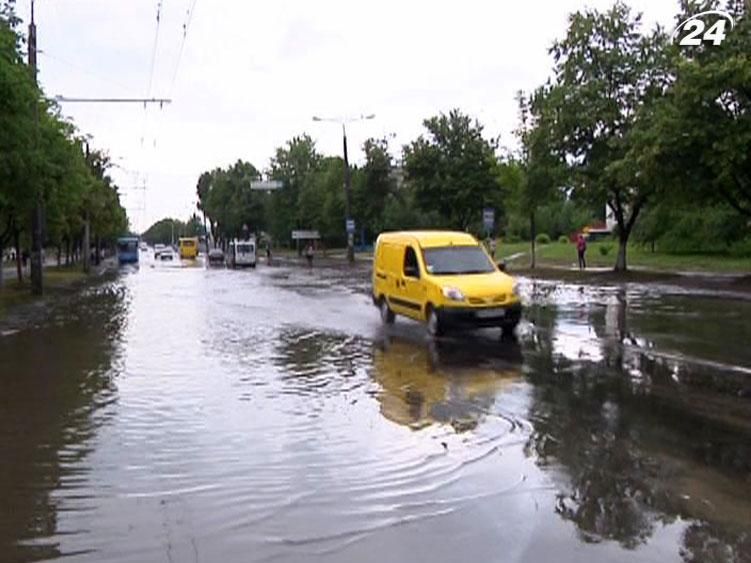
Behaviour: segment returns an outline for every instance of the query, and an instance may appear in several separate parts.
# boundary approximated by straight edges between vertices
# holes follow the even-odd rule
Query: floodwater
[[[516,342],[501,341],[493,331],[429,343],[420,325],[400,319],[386,331],[369,300],[367,270],[265,267],[250,272],[171,266],[144,262],[57,305],[42,323],[0,336],[0,561],[68,560],[105,562],[262,561],[412,562],[501,561],[751,561],[751,302],[734,296],[633,285],[600,288],[523,280],[527,311]]]

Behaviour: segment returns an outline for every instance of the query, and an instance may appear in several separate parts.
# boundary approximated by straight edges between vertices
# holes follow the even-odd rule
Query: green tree
[[[628,156],[668,191],[684,193],[686,200],[712,202],[723,201],[747,219],[751,217],[751,26],[748,7],[738,0],[732,0],[723,7],[735,16],[736,25],[719,45],[703,43],[696,47],[673,49],[674,82],[663,98],[656,103],[637,131],[636,141]],[[683,1],[679,18],[683,19],[700,11],[717,8],[720,4],[714,1],[697,3]]]
[[[161,244],[169,245],[175,240],[183,233],[186,232],[186,225],[179,220],[171,218],[164,218],[154,223],[145,231],[141,234],[141,238],[150,245]]]
[[[306,134],[292,138],[285,146],[277,148],[275,155],[271,160],[269,176],[273,179],[283,181],[283,187],[273,192],[270,197],[268,222],[270,230],[274,238],[279,241],[289,240],[291,231],[309,224],[310,218],[302,215],[299,206],[300,191],[310,182],[322,158],[317,151],[313,140]]]
[[[535,269],[536,261],[537,213],[539,207],[547,203],[557,195],[557,188],[563,179],[563,164],[559,155],[555,154],[551,138],[554,119],[547,99],[549,88],[541,87],[528,97],[520,92],[517,97],[520,115],[520,124],[516,132],[521,144],[521,156],[517,164],[513,162],[503,171],[506,177],[501,183],[515,187],[517,209],[529,218],[531,253],[530,267]]]
[[[0,256],[4,247],[12,243],[17,244],[33,202],[29,180],[34,142],[34,110],[39,94],[20,52],[20,35],[14,30],[18,22],[13,10],[13,2],[4,2],[0,7]],[[18,267],[19,277],[22,272]]]
[[[627,269],[626,254],[628,240],[638,216],[655,189],[654,183],[640,171],[638,164],[628,154],[634,142],[633,134],[634,126],[649,106],[668,89],[670,64],[665,35],[658,29],[648,35],[639,34],[640,15],[633,15],[625,4],[618,2],[606,12],[588,10],[570,15],[567,36],[553,45],[551,52],[555,61],[555,77],[546,97],[546,104],[555,120],[551,128],[551,139],[559,157],[570,164],[571,179],[576,191],[594,205],[605,203],[613,210],[618,227],[619,248],[615,269],[621,271]]]
[[[479,221],[483,207],[502,208],[501,188],[498,182],[495,143],[484,138],[482,125],[457,110],[452,110],[448,115],[442,114],[423,121],[428,133],[428,137],[421,136],[410,144],[404,147],[404,166],[407,181],[413,188],[417,205],[424,211],[436,211],[444,225],[465,230]]]
[[[233,238],[243,237],[247,234],[260,231],[266,227],[266,194],[251,189],[251,182],[259,178],[261,174],[256,167],[250,163],[240,160],[226,169],[218,168],[201,174],[197,182],[198,206],[209,222],[212,238],[215,244],[228,241]]]
[[[365,141],[363,148],[365,155],[365,164],[361,169],[357,169],[353,177],[353,200],[354,216],[359,225],[365,228],[366,234],[373,240],[384,228],[384,214],[388,199],[396,190],[396,181],[394,175],[393,159],[389,152],[388,139],[370,139]]]
[[[84,216],[92,220],[98,239],[112,238],[127,228],[127,217],[117,194],[117,188],[106,174],[109,161],[103,153],[94,153],[88,161],[84,156],[81,140],[77,139],[74,125],[62,118],[56,105],[46,100],[34,81],[21,51],[21,40],[16,28],[19,22],[13,11],[14,1],[0,3],[0,250],[11,241],[20,250],[21,241],[27,237],[30,212],[40,197],[44,211],[43,234],[46,245],[57,245],[59,254],[63,242],[68,247],[76,240],[80,246]],[[18,278],[22,274],[19,261]]]

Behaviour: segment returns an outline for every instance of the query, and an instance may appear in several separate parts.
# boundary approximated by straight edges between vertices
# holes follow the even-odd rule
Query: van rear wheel
[[[380,300],[379,307],[380,312],[382,321],[385,324],[393,324],[395,320],[395,315],[393,311],[389,307],[386,298],[382,297]]]

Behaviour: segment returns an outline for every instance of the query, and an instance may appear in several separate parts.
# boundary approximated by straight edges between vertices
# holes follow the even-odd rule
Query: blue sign
[[[347,219],[346,222],[346,232],[349,234],[354,234],[355,230],[355,223],[354,219]]]

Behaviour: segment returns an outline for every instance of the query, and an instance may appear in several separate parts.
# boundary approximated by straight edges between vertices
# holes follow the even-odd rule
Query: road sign
[[[493,230],[495,221],[495,214],[494,209],[490,208],[484,208],[483,211],[483,224],[486,231],[490,232]]]
[[[251,181],[251,189],[253,190],[270,191],[282,188],[283,186],[283,182],[276,180],[258,181]]]
[[[292,233],[292,240],[316,240],[320,239],[320,233],[316,230],[293,230]]]
[[[354,234],[355,230],[355,223],[354,219],[347,219],[346,222],[346,232],[349,234]]]

